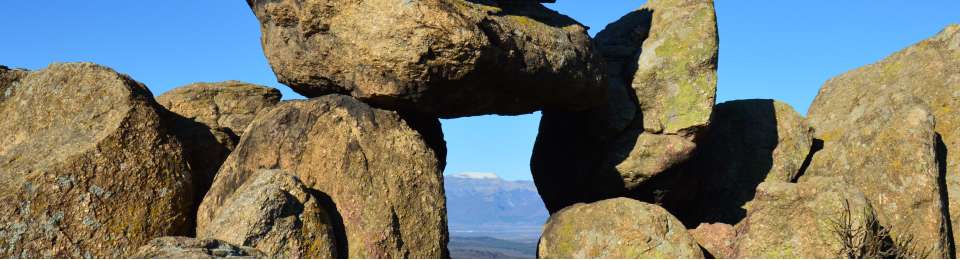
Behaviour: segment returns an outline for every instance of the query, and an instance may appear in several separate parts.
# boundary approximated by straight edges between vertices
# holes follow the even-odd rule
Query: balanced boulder
[[[259,112],[280,102],[281,94],[277,89],[235,81],[227,81],[216,83],[196,83],[173,89],[157,97],[159,103],[179,116],[176,125],[175,132],[184,145],[187,158],[193,171],[197,205],[203,198],[221,164],[235,147],[247,126]]]
[[[183,149],[171,130],[173,123],[166,110],[156,103],[147,87],[106,67],[88,63],[51,64],[44,70],[22,74],[17,80],[3,83],[0,105],[0,197],[0,256],[7,258],[125,258],[152,238],[170,235],[184,235],[192,233],[193,194],[190,171],[183,154]]]
[[[554,212],[568,205],[622,195],[689,158],[696,146],[694,142],[708,125],[715,100],[717,59],[719,42],[713,1],[691,0],[650,0],[640,9],[607,26],[594,41],[607,64],[608,102],[585,112],[556,109],[544,110],[531,164],[534,178],[549,210]]]
[[[664,209],[654,205],[627,198],[615,198],[587,204],[580,203],[566,208],[552,215],[544,228],[538,247],[538,258],[618,258],[622,259],[645,258],[704,258],[703,254],[697,243],[684,226]]]
[[[842,236],[850,235],[853,240],[860,240],[859,236],[863,234],[865,220],[874,216],[871,205],[860,191],[837,178],[815,177],[801,183],[775,182],[765,182],[758,185],[756,197],[746,205],[747,217],[735,226],[737,233],[737,238],[734,258],[844,258],[843,253],[845,249]]]
[[[261,170],[254,175],[255,178],[243,184],[227,200],[212,221],[205,223],[197,233],[198,238],[210,238],[224,241],[228,243],[256,248],[270,258],[336,258],[334,227],[327,211],[336,209],[325,209],[320,199],[309,191],[297,178],[277,170]]]
[[[581,110],[602,103],[604,93],[600,59],[593,49],[585,27],[572,19],[547,8],[537,1],[495,0],[438,0],[416,1],[381,0],[306,0],[247,0],[261,24],[264,52],[279,80],[304,96],[313,97],[333,93],[348,94],[374,106],[395,110],[409,110],[445,117],[455,117],[488,114],[524,114],[545,108]]]
[[[145,245],[139,248],[132,258],[148,259],[244,259],[263,258],[267,256],[253,248],[232,245],[223,241],[208,239],[199,240],[194,238],[184,237],[161,237],[152,240]]]
[[[850,169],[848,176],[861,176],[863,183],[871,183],[878,189],[872,198],[879,211],[885,204],[898,207],[881,211],[881,216],[895,214],[900,217],[880,219],[907,222],[924,222],[923,227],[902,227],[916,232],[919,240],[930,245],[943,245],[933,241],[943,233],[933,231],[940,222],[931,212],[940,203],[949,204],[949,211],[953,234],[960,234],[960,148],[960,98],[960,35],[960,25],[951,25],[935,36],[896,53],[874,64],[853,70],[830,80],[821,88],[808,113],[811,124],[816,128],[817,137],[824,140],[826,149],[835,146],[843,151],[829,152],[817,155],[811,168],[819,164],[824,171],[840,173],[842,169]],[[916,98],[916,103],[925,104],[935,119],[928,122],[903,104],[889,103],[892,96],[911,96]],[[937,187],[937,178],[944,178],[945,187]],[[956,248],[949,250],[939,250],[940,253],[957,252]],[[922,214],[911,212],[910,208],[927,212]],[[938,145],[935,158],[931,147]],[[920,125],[904,125],[910,120]],[[848,155],[841,158],[831,158],[844,153]],[[945,199],[936,199],[938,191]],[[882,193],[884,202],[878,202]],[[912,207],[911,202],[921,203]],[[942,257],[951,256],[933,254]]]
[[[285,102],[258,115],[242,138],[240,144],[223,165],[201,206],[198,215],[198,230],[209,230],[217,217],[230,207],[230,201],[236,199],[245,184],[260,179],[259,175],[272,173],[260,169],[273,169],[285,171],[301,180],[304,187],[326,195],[336,210],[330,212],[334,227],[344,227],[334,236],[346,238],[336,246],[338,256],[354,258],[441,258],[449,256],[445,245],[448,240],[445,199],[443,194],[442,175],[445,157],[445,149],[438,119],[375,109],[350,97],[341,95],[328,95],[310,100]]]

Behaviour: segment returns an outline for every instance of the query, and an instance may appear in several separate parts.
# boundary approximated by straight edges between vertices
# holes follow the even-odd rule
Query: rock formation
[[[608,90],[609,101],[605,104],[585,112],[575,112],[557,109],[544,109],[531,166],[535,179],[549,211],[554,212],[568,205],[619,196],[687,159],[697,145],[693,142],[708,125],[715,99],[718,44],[716,17],[712,1],[690,0],[650,0],[642,8],[627,15],[600,32],[594,42],[607,64]]]
[[[253,175],[257,178],[243,184],[230,196],[210,222],[205,224],[197,233],[198,238],[209,238],[221,240],[229,243],[256,248],[270,258],[336,258],[334,227],[328,211],[333,209],[325,209],[317,196],[313,195],[298,179],[281,171],[273,170],[261,170]]]
[[[814,145],[813,131],[804,118],[787,104],[771,100],[737,100],[718,104],[713,113],[710,129],[703,137],[694,156],[680,166],[667,178],[661,178],[644,188],[657,191],[655,199],[690,227],[695,227],[700,223],[711,223],[718,222],[733,225],[739,222],[745,215],[744,205],[754,198],[756,187],[763,181],[795,182],[805,161]]]
[[[582,110],[600,103],[604,97],[600,61],[591,44],[585,27],[573,20],[543,6],[537,1],[493,0],[412,1],[376,0],[349,1],[341,0],[247,0],[260,22],[264,51],[280,81],[307,97],[336,93],[348,94],[377,107],[395,110],[407,110],[445,117],[454,117],[487,114],[523,114],[546,108]]]
[[[149,240],[160,236],[189,234],[192,230],[193,193],[190,173],[181,146],[170,129],[173,122],[167,111],[154,101],[151,93],[145,86],[126,76],[104,67],[88,63],[62,63],[34,72],[0,70],[2,98],[0,106],[0,175],[0,258],[124,258]]]
[[[861,192],[836,178],[815,177],[800,183],[775,182],[763,182],[758,187],[755,199],[747,204],[747,217],[736,225],[737,237],[735,255],[731,258],[843,258],[840,254],[842,249],[840,237],[836,233],[837,224],[849,217],[852,229],[859,229],[865,218],[872,217],[873,212],[870,204]]]
[[[439,120],[372,108],[350,97],[339,95],[328,95],[309,100],[285,102],[257,116],[242,138],[240,144],[223,165],[211,189],[205,198],[198,214],[198,230],[208,230],[217,216],[229,208],[230,198],[238,196],[245,184],[259,179],[261,174],[271,173],[260,169],[275,169],[287,172],[301,180],[306,188],[325,194],[336,211],[330,212],[337,238],[337,251],[340,256],[354,258],[441,258],[447,256],[446,244],[448,240],[445,203],[441,173],[444,167],[445,151]],[[336,232],[338,224],[344,229]]]
[[[232,245],[225,242],[211,239],[199,240],[193,238],[183,237],[161,237],[152,240],[145,245],[139,248],[132,258],[150,259],[224,259],[229,258],[233,259],[242,258],[265,258],[265,255],[253,248]]]
[[[819,116],[824,112],[811,113],[810,121],[817,130],[817,135],[824,141],[824,149],[816,153],[809,168],[800,181],[813,176],[838,176],[864,192],[876,209],[881,224],[897,234],[907,235],[919,243],[927,245],[936,250],[935,256],[948,256],[947,246],[950,242],[945,233],[949,224],[940,184],[944,177],[937,158],[937,136],[934,117],[923,102],[904,93],[891,93],[891,95],[872,99],[860,99],[855,109],[845,117],[833,117],[829,119]],[[823,109],[815,105],[810,111]],[[831,126],[844,128],[840,132]],[[838,111],[830,113],[845,113]]]
[[[956,224],[960,219],[960,151],[960,124],[960,117],[956,112],[960,107],[960,100],[956,99],[960,85],[960,25],[952,25],[933,37],[892,55],[880,62],[851,71],[828,81],[821,89],[808,114],[811,123],[816,129],[816,137],[824,140],[825,150],[814,158],[810,171],[825,174],[843,175],[860,186],[869,196],[877,208],[883,225],[895,225],[890,228],[914,234],[918,241],[937,247],[938,256],[949,257],[955,252],[955,243],[952,236],[960,231]],[[950,219],[941,221],[936,211],[948,212]],[[949,225],[953,222],[951,230],[939,231],[940,225]],[[939,236],[945,236],[947,241],[941,242]],[[950,208],[940,208],[948,203]],[[928,108],[930,115],[923,114]]]
[[[196,83],[173,89],[157,97],[157,101],[163,106],[180,116],[176,122],[175,133],[184,145],[187,158],[194,173],[194,183],[196,194],[196,204],[199,204],[212,182],[215,175],[222,163],[234,148],[246,127],[260,111],[273,106],[280,101],[281,95],[278,90],[266,87],[235,81],[228,81],[217,83]]]
[[[544,228],[544,232],[539,242],[538,258],[703,258],[702,251],[684,226],[664,209],[654,205],[626,198],[615,198],[587,204],[580,203],[566,208],[552,215]]]

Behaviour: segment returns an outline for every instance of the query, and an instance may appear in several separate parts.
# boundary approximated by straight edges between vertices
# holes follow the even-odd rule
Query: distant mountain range
[[[549,215],[532,181],[506,181],[491,173],[461,173],[445,176],[445,190],[447,198],[448,221],[451,237],[450,248],[453,258],[535,258],[536,242]]]

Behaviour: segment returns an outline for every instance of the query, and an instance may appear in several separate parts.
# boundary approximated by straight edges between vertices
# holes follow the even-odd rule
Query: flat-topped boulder
[[[448,118],[474,115],[493,114],[513,115],[533,112],[544,108],[582,110],[600,104],[604,98],[602,64],[591,43],[585,26],[544,6],[538,1],[496,0],[439,0],[417,1],[375,0],[350,1],[344,0],[249,0],[249,4],[260,22],[264,52],[279,80],[304,96],[313,97],[333,93],[348,94],[374,106],[394,110],[409,110]]]
[[[89,63],[60,63],[35,72],[20,71],[17,80],[3,82],[0,103],[0,179],[0,243],[0,256],[7,258],[124,258],[153,238],[171,235],[186,235],[192,233],[193,191],[190,171],[183,153],[183,149],[172,131],[173,120],[165,109],[155,102],[151,93],[143,84],[105,67]],[[9,72],[0,72],[4,79]]]

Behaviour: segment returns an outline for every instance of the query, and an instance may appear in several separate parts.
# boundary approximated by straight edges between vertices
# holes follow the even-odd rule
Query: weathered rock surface
[[[173,89],[157,97],[157,101],[166,108],[180,116],[177,120],[175,132],[184,145],[187,158],[194,173],[194,182],[197,204],[199,204],[212,182],[215,175],[222,163],[235,147],[248,124],[253,120],[257,113],[278,103],[282,95],[277,89],[235,81],[227,81],[216,83],[196,83]]]
[[[256,180],[263,172],[259,169],[276,169],[286,171],[300,179],[305,187],[327,194],[337,210],[330,213],[335,226],[343,224],[346,240],[337,242],[337,251],[341,256],[353,258],[442,258],[448,255],[446,245],[448,238],[445,214],[446,210],[441,173],[444,167],[445,149],[437,118],[424,118],[373,108],[350,97],[341,95],[328,95],[310,100],[285,102],[257,116],[242,138],[240,144],[223,165],[201,206],[198,215],[199,230],[205,230],[243,184]]]
[[[427,1],[365,0],[361,1],[329,0],[247,0],[260,22],[264,51],[280,81],[304,96],[311,97],[332,93],[348,94],[374,106],[397,110],[412,110],[444,117],[454,117],[487,114],[523,114],[546,108],[559,108],[581,110],[599,104],[604,97],[600,61],[591,44],[585,27],[570,18],[544,7],[537,1],[473,0]]]
[[[800,183],[776,182],[765,182],[758,185],[756,198],[747,204],[747,217],[735,226],[738,234],[734,258],[839,258],[842,247],[836,231],[836,223],[843,220],[844,216],[849,216],[854,229],[859,228],[864,219],[871,217],[872,211],[870,204],[861,192],[836,178],[814,177]]]
[[[898,227],[902,230],[913,230],[921,240],[932,245],[942,245],[934,242],[941,232],[933,232],[937,223],[949,224],[949,221],[938,221],[932,211],[941,203],[949,204],[948,212],[952,221],[952,235],[960,232],[960,169],[960,116],[960,65],[960,25],[951,25],[937,35],[899,52],[877,63],[851,71],[828,81],[821,89],[808,114],[811,123],[816,129],[817,137],[824,140],[826,149],[835,145],[834,152],[818,153],[811,168],[818,168],[841,174],[841,169],[850,169],[848,176],[859,179],[861,184],[872,184],[876,189],[865,189],[880,212],[882,221],[909,222],[920,226]],[[937,152],[939,166],[935,165],[931,149],[936,143],[931,138],[933,123],[923,119],[919,112],[911,112],[907,104],[890,104],[891,96],[912,96],[918,98],[917,103],[926,104],[936,121],[935,130],[943,139]],[[933,193],[939,191],[949,199],[937,199]],[[937,188],[937,178],[945,178],[940,180],[941,187]],[[878,202],[881,194],[884,199],[883,203]],[[946,242],[955,244],[952,237]],[[838,158],[830,158],[834,155],[844,155]]]
[[[190,173],[181,145],[170,131],[172,124],[167,111],[157,104],[146,87],[130,78],[105,67],[89,63],[52,64],[44,70],[24,74],[19,79],[3,87],[3,97],[0,107],[0,176],[0,256],[10,258],[37,258],[126,257],[149,240],[160,236],[190,234],[192,230],[193,193]]]
[[[625,16],[598,34],[594,42],[607,64],[608,86],[608,103],[586,112],[550,109],[544,111],[531,165],[535,179],[551,213],[577,202],[586,202],[622,195],[624,190],[632,190],[648,180],[688,159],[696,146],[694,141],[708,125],[715,99],[718,44],[716,17],[712,1],[690,0],[651,0],[644,7]],[[569,192],[583,189],[582,194]]]
[[[745,217],[744,205],[754,198],[756,187],[763,181],[795,182],[801,169],[813,146],[813,130],[802,116],[785,103],[772,100],[736,100],[717,105],[714,111],[710,129],[703,137],[694,156],[671,173],[670,178],[662,178],[645,188],[659,190],[659,201],[689,227],[694,227],[700,223],[711,223],[718,222],[733,225]]]
[[[552,215],[545,227],[539,244],[538,258],[703,258],[702,250],[684,226],[664,209],[654,205],[626,198],[615,198],[587,204],[580,203],[566,208]]]
[[[690,233],[701,247],[709,254],[708,258],[725,259],[733,257],[735,249],[736,231],[732,225],[721,223],[716,223],[710,224],[706,223],[702,223],[695,229],[689,230]]]
[[[255,178],[241,185],[227,200],[209,223],[205,223],[197,233],[197,238],[208,238],[221,240],[229,243],[256,248],[270,258],[323,258],[328,259],[337,257],[335,245],[334,228],[327,211],[336,209],[324,209],[320,201],[297,178],[278,170],[260,170],[253,174]]]
[[[130,258],[153,259],[222,259],[231,258],[235,259],[240,258],[263,258],[267,256],[253,248],[237,246],[229,244],[223,241],[208,239],[199,240],[194,238],[184,237],[161,237],[152,240],[145,245],[139,248],[137,253]]]

